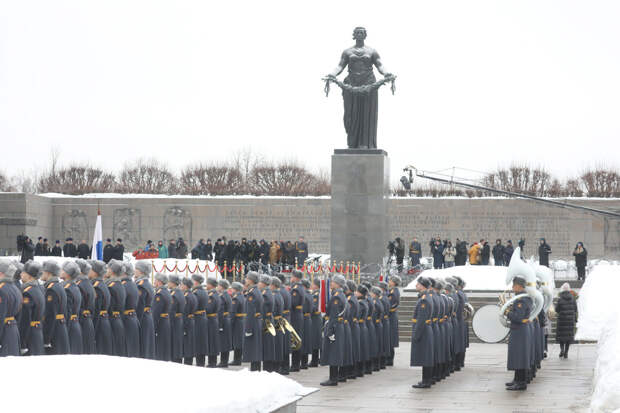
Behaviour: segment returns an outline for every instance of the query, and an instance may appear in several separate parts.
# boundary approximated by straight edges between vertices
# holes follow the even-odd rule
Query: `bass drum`
[[[477,310],[474,315],[472,321],[472,327],[475,334],[481,341],[488,343],[498,343],[506,338],[510,329],[502,325],[499,319],[499,315],[500,307],[497,305],[484,305]]]

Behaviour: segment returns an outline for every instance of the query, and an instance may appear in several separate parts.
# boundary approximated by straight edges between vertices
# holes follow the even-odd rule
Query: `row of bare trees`
[[[562,181],[542,168],[538,168],[525,165],[512,165],[507,168],[501,168],[484,176],[479,183],[482,186],[512,192],[521,193],[534,196],[554,198],[569,197],[591,197],[614,198],[620,197],[620,172],[614,169],[602,167],[585,169],[578,177]],[[422,183],[413,187],[410,191],[405,191],[401,188],[393,190],[395,196],[441,197],[452,196],[473,197],[496,196],[493,192],[462,188],[457,186],[436,184],[426,184]]]

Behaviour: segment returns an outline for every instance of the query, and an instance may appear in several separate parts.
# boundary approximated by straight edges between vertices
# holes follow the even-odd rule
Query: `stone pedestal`
[[[347,261],[364,264],[381,263],[387,252],[389,233],[387,213],[390,192],[389,181],[389,160],[386,152],[379,149],[344,149],[333,152],[331,170],[331,262]]]

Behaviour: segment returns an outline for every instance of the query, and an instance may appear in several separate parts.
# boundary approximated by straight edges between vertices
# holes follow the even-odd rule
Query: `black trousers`
[[[192,357],[185,357],[184,360],[184,364],[187,365],[193,365],[193,362],[194,358]]]
[[[525,383],[526,381],[526,370],[524,369],[519,369],[515,370],[515,382],[518,383]]]
[[[567,355],[570,346],[570,342],[560,342],[561,353]]]
[[[206,355],[202,354],[204,355],[196,355],[196,365],[200,367],[204,367],[205,365]]]
[[[585,280],[586,273],[585,268],[586,267],[580,266],[577,267],[578,276],[578,280]]]

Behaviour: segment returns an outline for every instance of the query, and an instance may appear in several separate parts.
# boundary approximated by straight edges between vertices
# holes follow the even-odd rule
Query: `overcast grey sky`
[[[352,44],[351,30],[360,24],[368,28],[367,44],[378,50],[386,67],[398,77],[395,97],[385,87],[380,90],[378,145],[391,155],[393,180],[408,163],[429,171],[456,166],[485,171],[514,162],[527,161],[561,175],[573,175],[594,162],[619,167],[620,103],[620,2],[616,1],[309,1],[50,1],[0,1],[0,139],[2,143],[1,171],[8,172],[47,165],[52,147],[59,148],[62,163],[80,159],[112,170],[137,157],[158,158],[177,168],[188,163],[224,159],[245,146],[275,159],[290,157],[327,170],[333,149],[347,147],[342,120],[342,99],[337,88],[325,99],[321,77],[336,67],[342,50]]]

